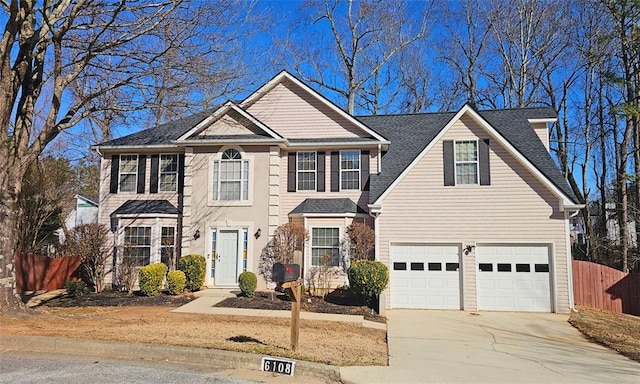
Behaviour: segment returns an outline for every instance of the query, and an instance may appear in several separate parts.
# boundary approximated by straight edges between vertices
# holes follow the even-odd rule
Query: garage
[[[479,310],[520,311],[551,312],[551,308],[550,248],[546,245],[478,245],[476,250],[477,272],[477,297]]]
[[[460,245],[396,244],[390,247],[391,263],[390,280],[391,308],[453,309],[461,309],[460,288]]]

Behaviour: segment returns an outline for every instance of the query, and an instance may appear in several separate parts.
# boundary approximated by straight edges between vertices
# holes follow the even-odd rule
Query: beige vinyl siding
[[[111,214],[124,203],[128,200],[167,200],[177,208],[178,192],[162,192],[151,194],[149,192],[151,168],[151,161],[150,157],[151,153],[146,153],[145,190],[145,194],[140,194],[133,192],[119,192],[116,194],[110,194],[111,162],[111,154],[105,154],[101,160],[99,208],[98,219],[100,224],[107,226],[107,228],[111,228]],[[104,282],[108,285],[112,283],[112,274],[108,272]],[[112,244],[116,244],[116,236],[111,232],[109,232],[109,240]],[[111,258],[107,261],[107,265],[111,265],[112,261]],[[178,151],[168,151],[167,153],[178,153]],[[124,154],[133,154],[131,151]]]
[[[273,89],[258,100],[247,109],[252,115],[282,136],[288,138],[319,138],[371,137],[348,120],[294,84],[286,81],[277,85]]]
[[[225,115],[206,128],[196,136],[217,135],[251,135],[255,134],[252,130],[246,127],[247,122],[240,122],[233,117],[229,115]],[[235,115],[239,115],[236,112]],[[241,116],[237,116],[238,118]]]
[[[384,200],[381,214],[378,220],[380,241],[379,258],[387,264],[389,258],[389,242],[455,243],[472,244],[479,243],[552,244],[557,285],[558,311],[568,312],[567,260],[564,215],[559,209],[558,199],[502,148],[496,140],[491,140],[490,153],[491,186],[443,186],[443,145],[441,139]],[[470,118],[464,117],[444,135],[444,140],[487,138],[487,134]],[[474,251],[463,257],[465,284],[465,309],[474,309],[476,304]]]
[[[547,123],[545,122],[538,122],[536,123],[531,123],[531,125],[537,135],[545,146],[546,149],[549,150],[549,133],[547,127]]]
[[[256,273],[260,255],[268,240],[269,222],[269,163],[270,149],[266,146],[231,146],[217,147],[198,147],[193,149],[193,153],[190,157],[191,168],[185,179],[185,222],[183,244],[183,254],[196,253],[209,257],[210,252],[211,228],[248,228],[248,269]],[[242,205],[234,205],[216,204],[211,201],[212,176],[212,163],[214,159],[218,159],[217,153],[228,148],[235,148],[241,150],[243,159],[249,159],[249,201]],[[196,230],[200,230],[200,238],[195,240],[192,235]],[[258,278],[259,288],[264,289],[264,279]],[[253,236],[258,229],[261,229],[261,236],[257,239]]]

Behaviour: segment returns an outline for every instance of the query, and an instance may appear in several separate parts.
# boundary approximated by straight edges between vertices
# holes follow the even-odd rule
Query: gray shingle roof
[[[303,214],[307,213],[318,214],[327,214],[360,213],[365,213],[367,212],[349,198],[337,198],[333,199],[329,198],[307,198],[289,213],[292,214]]]
[[[389,139],[391,143],[388,152],[382,156],[382,171],[380,175],[372,175],[370,186],[370,202],[375,202],[382,194],[398,177],[402,172],[437,135],[456,114],[452,112],[436,113],[399,115],[360,116],[358,119],[377,132]],[[480,115],[500,133],[507,141],[521,152],[525,157],[557,187],[577,204],[577,199],[562,176],[557,166],[527,120],[532,119],[553,118],[557,117],[552,108],[543,108],[530,108],[478,111]]]
[[[97,198],[99,197],[90,195],[78,193],[79,194],[77,195],[90,202],[97,206],[98,205],[99,205],[98,201],[100,200]]]
[[[196,125],[212,114],[213,110],[202,112],[185,118],[163,124],[156,127],[147,129],[106,142],[97,145],[98,147],[103,146],[133,146],[156,145],[171,145],[173,140],[175,140],[187,132]]]
[[[126,215],[145,214],[178,214],[181,212],[167,200],[128,200],[114,211],[111,215],[121,215],[128,214]]]

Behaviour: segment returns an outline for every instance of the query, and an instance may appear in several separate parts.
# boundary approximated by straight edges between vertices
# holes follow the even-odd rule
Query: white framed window
[[[168,266],[175,262],[175,227],[161,227],[160,248],[160,261]]]
[[[135,192],[137,189],[138,155],[120,155],[119,168],[119,192]]]
[[[317,156],[316,152],[297,152],[297,190],[302,191],[315,191],[316,189]]]
[[[311,262],[312,266],[320,266],[327,265],[335,267],[340,266],[340,228],[334,227],[318,227],[316,228],[312,228],[311,241]]]
[[[159,181],[159,191],[164,192],[173,192],[177,191],[178,167],[178,154],[160,154]]]
[[[249,160],[243,159],[239,151],[231,148],[224,151],[220,160],[215,160],[213,164],[213,201],[247,201],[249,197]]]
[[[149,226],[141,227],[132,226],[124,228],[124,237],[123,241],[124,245],[124,249],[123,256],[135,259],[137,265],[142,266],[150,264],[151,248],[151,227]]]
[[[456,185],[477,185],[479,180],[478,144],[478,140],[463,140],[461,141],[455,141],[454,146],[455,175]]]
[[[340,184],[341,190],[360,190],[360,174],[361,170],[360,163],[360,151],[357,150],[340,151]]]

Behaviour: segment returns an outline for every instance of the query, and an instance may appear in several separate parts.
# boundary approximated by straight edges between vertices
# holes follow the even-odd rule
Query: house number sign
[[[295,362],[290,360],[274,358],[270,357],[262,357],[261,371],[274,372],[280,374],[292,376],[294,375]]]

